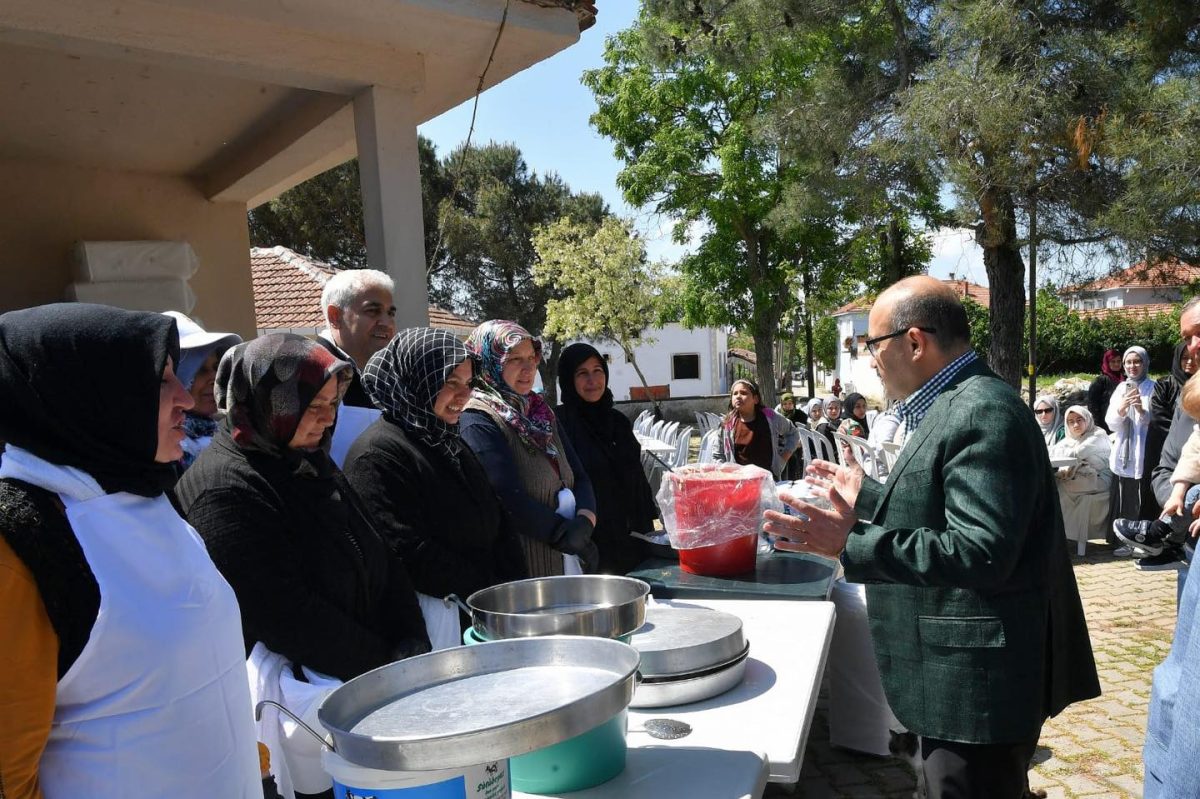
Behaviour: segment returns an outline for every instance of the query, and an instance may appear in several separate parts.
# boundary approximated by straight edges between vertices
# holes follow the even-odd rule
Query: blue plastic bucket
[[[457,769],[403,772],[374,769],[350,763],[333,752],[326,750],[322,752],[322,766],[332,779],[335,799],[472,799],[510,799],[512,787],[508,760],[503,760]]]

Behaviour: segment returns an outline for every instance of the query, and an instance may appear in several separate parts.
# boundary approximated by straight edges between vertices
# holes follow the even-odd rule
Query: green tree
[[[598,194],[574,193],[555,173],[541,176],[530,170],[516,145],[493,143],[450,154],[442,164],[445,171],[453,170],[457,189],[452,197],[442,201],[437,215],[441,225],[443,258],[431,276],[430,298],[470,318],[481,320],[497,318],[515,320],[537,336],[544,332],[547,306],[560,294],[553,286],[536,283],[532,270],[538,258],[533,245],[534,230],[568,216],[581,225],[596,227],[609,212]],[[556,396],[554,378],[560,346],[556,337],[549,336],[547,357],[541,370],[547,396],[552,402]]]
[[[701,50],[682,45],[683,28],[644,10],[633,27],[607,40],[604,67],[584,73],[584,81],[596,97],[598,108],[592,124],[615,143],[615,154],[625,165],[616,179],[627,200],[635,206],[649,205],[676,221],[675,236],[680,242],[691,224],[704,223],[705,231],[696,252],[677,264],[685,283],[679,304],[688,323],[728,325],[749,330],[753,336],[758,380],[766,402],[775,402],[774,342],[785,314],[797,301],[801,273],[809,272],[815,295],[816,272],[836,260],[831,250],[842,241],[831,213],[781,227],[771,221],[797,163],[783,160],[779,141],[757,129],[761,118],[776,99],[780,86],[800,83],[812,54],[800,48],[777,48],[767,64],[733,73]]]
[[[837,322],[830,316],[824,315],[815,323],[813,336],[814,344],[814,359],[827,370],[831,370],[837,367],[838,342],[837,337]],[[811,389],[815,391],[815,386]]]
[[[836,169],[860,175],[887,195],[945,182],[954,190],[956,223],[972,228],[983,252],[992,294],[989,359],[994,369],[1016,385],[1020,375],[1025,294],[1023,248],[1034,242],[1057,249],[1092,244],[1141,253],[1195,255],[1200,239],[1200,206],[1196,201],[1200,140],[1200,112],[1194,99],[1200,89],[1200,19],[1194,5],[1164,2],[1062,3],[1057,0],[966,0],[950,4],[923,0],[812,0],[652,0],[652,7],[674,18],[685,18],[711,38],[752,25],[756,33],[730,56],[735,63],[770,63],[778,41],[818,42],[826,53],[805,92],[792,92],[775,109],[809,140],[827,144]]]
[[[657,268],[647,263],[644,243],[633,233],[630,223],[609,216],[599,226],[577,223],[567,217],[540,229],[534,236],[534,247],[538,257],[533,271],[535,283],[554,289],[558,297],[550,300],[546,309],[545,333],[557,339],[580,338],[611,341],[621,347],[626,359],[634,368],[642,385],[648,388],[648,383],[635,357],[634,348],[642,343],[653,343],[643,335],[657,322],[660,288]],[[650,395],[657,411],[659,403]]]

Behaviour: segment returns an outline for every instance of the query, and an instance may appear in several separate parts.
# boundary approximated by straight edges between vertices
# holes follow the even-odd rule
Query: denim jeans
[[[1173,643],[1167,658],[1154,670],[1147,731],[1143,753],[1145,769],[1144,799],[1194,799],[1200,796],[1200,771],[1194,761],[1200,749],[1200,633],[1200,579],[1185,580],[1188,568],[1179,573],[1183,582]],[[1189,510],[1200,495],[1200,486],[1193,486],[1186,497]],[[1192,548],[1187,546],[1187,561],[1191,562]]]

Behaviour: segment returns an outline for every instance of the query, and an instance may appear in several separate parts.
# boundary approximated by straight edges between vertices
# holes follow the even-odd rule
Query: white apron
[[[103,799],[135,796],[207,799],[263,796],[238,607],[232,590],[215,568],[197,534],[179,517],[164,495],[151,500],[124,492],[79,499],[61,493],[69,520],[99,586],[102,603],[91,636],[76,662],[58,684],[53,728],[40,764],[40,781],[47,799]]]

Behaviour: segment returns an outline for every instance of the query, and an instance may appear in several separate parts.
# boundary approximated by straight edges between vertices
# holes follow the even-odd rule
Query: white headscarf
[[[1073,405],[1068,407],[1064,416],[1064,422],[1066,433],[1066,437],[1078,442],[1083,440],[1090,436],[1095,427],[1094,419],[1092,413],[1085,406],[1079,405]],[[1074,434],[1070,425],[1065,423],[1067,418],[1072,413],[1076,414],[1084,419],[1085,425],[1083,429],[1078,436]]]
[[[814,408],[820,407],[824,411],[824,401],[819,398],[812,398],[805,404],[805,411],[807,416],[811,417]]]

